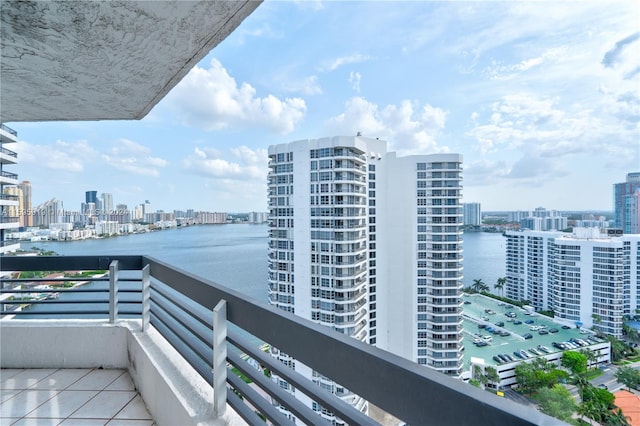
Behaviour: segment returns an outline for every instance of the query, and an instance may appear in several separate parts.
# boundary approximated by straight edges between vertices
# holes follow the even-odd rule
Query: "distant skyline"
[[[267,211],[267,146],[300,139],[357,134],[385,139],[398,154],[462,153],[464,160],[463,202],[480,202],[484,211],[531,210],[539,206],[560,210],[613,210],[613,183],[623,182],[627,173],[640,170],[640,6],[637,2],[303,2],[266,1],[204,59],[141,121],[6,123],[18,132],[18,165],[5,168],[32,182],[33,206],[55,197],[63,201],[66,210],[78,210],[87,190],[112,193],[114,203],[132,207],[148,199],[156,210],[190,209],[212,211]]]

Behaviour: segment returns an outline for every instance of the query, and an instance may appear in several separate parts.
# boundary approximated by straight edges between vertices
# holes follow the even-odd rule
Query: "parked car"
[[[542,329],[538,331],[539,336],[540,335],[545,335],[550,333],[546,330],[544,329]]]
[[[566,325],[562,325],[562,326],[561,328],[566,330],[571,328],[570,326]]]
[[[513,323],[514,325],[518,325],[522,324],[522,321],[518,320],[514,320]]]
[[[533,324],[534,322],[534,320],[529,319],[525,321],[525,324]]]
[[[503,327],[504,326],[504,322],[500,321],[501,322],[497,322],[495,325],[499,327]]]
[[[551,333],[557,333],[559,330],[556,328],[552,328],[548,330],[550,334]]]
[[[525,339],[531,339],[533,338],[532,334],[528,333],[525,333],[522,337]]]

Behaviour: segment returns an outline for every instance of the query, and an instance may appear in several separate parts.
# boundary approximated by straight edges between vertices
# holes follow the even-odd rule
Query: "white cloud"
[[[308,96],[322,94],[323,92],[321,87],[319,84],[317,75],[311,75],[301,78],[295,79],[287,78],[280,83],[283,89],[289,92],[298,93]]]
[[[194,148],[194,155],[189,156],[183,160],[183,168],[192,173],[217,180],[223,180],[228,183],[240,181],[252,181],[255,183],[265,183],[267,174],[267,151],[264,149],[252,149],[245,146],[230,148],[230,152],[236,161],[226,160],[220,151],[203,148]],[[228,189],[230,191],[238,190],[231,185]]]
[[[85,165],[93,161],[97,155],[97,151],[89,145],[88,141],[84,140],[73,142],[58,140],[52,145],[45,145],[33,144],[23,141],[16,145],[15,150],[19,155],[20,163],[35,163],[48,169],[57,170],[76,173],[84,171]]]
[[[467,134],[477,140],[476,149],[485,158],[504,156],[507,152],[520,158],[509,166],[509,172],[504,177],[525,180],[534,185],[564,176],[581,164],[579,158],[596,155],[602,168],[633,167],[638,158],[639,109],[637,96],[629,93],[618,95],[607,90],[601,90],[603,97],[599,103],[582,104],[577,102],[564,106],[558,98],[550,98],[524,93],[503,96],[499,101],[492,104],[484,119],[474,112],[473,126]]]
[[[436,138],[444,129],[446,118],[446,111],[428,104],[421,107],[419,103],[405,100],[398,105],[391,104],[381,108],[361,97],[353,97],[346,103],[344,112],[326,121],[326,129],[332,134],[355,134],[360,131],[364,136],[379,137],[388,141],[391,149],[403,154],[417,153],[424,154],[447,151],[449,148],[437,146]]]
[[[320,68],[320,71],[327,72],[335,71],[335,70],[344,65],[351,64],[360,63],[368,61],[372,59],[370,56],[358,53],[352,55],[339,57],[325,62]]]
[[[493,60],[491,64],[482,71],[482,74],[491,79],[498,80],[507,80],[515,78],[520,74],[543,65],[560,61],[564,59],[568,49],[566,46],[547,49],[538,56],[525,59],[513,64],[505,64],[501,61]]]
[[[120,139],[115,142],[110,150],[100,156],[104,163],[119,170],[139,175],[150,176],[159,176],[159,169],[164,168],[168,163],[165,159],[151,156],[151,149],[127,139]]]
[[[257,97],[255,88],[247,83],[238,84],[218,60],[212,59],[208,70],[197,66],[167,95],[167,103],[184,124],[202,128],[209,131],[232,127],[242,127],[251,126],[267,128],[278,134],[290,133],[306,113],[306,104],[302,98],[292,98],[280,99],[270,93],[264,97]]]
[[[359,72],[355,72],[351,71],[349,75],[349,79],[348,80],[353,90],[357,93],[361,92],[360,91],[361,74]]]

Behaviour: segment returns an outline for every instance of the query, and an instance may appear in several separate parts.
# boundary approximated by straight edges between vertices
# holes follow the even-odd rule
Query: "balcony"
[[[17,174],[4,171],[0,171],[0,184],[13,185],[18,185],[18,176]]]
[[[1,271],[83,271],[108,270],[107,275],[81,278],[3,279],[0,306],[4,309],[17,302],[5,300],[8,295],[34,291],[17,287],[45,282],[96,281],[101,286],[89,288],[39,288],[39,293],[58,293],[59,297],[32,301],[42,319],[20,319],[36,314],[35,310],[5,311],[0,323],[0,367],[5,368],[113,368],[127,371],[156,424],[187,424],[264,423],[256,412],[274,424],[292,424],[276,407],[282,405],[304,423],[317,424],[322,422],[315,412],[285,391],[237,354],[243,352],[336,415],[351,425],[377,424],[353,407],[317,386],[256,346],[255,339],[265,342],[409,424],[508,425],[558,424],[556,420],[534,410],[477,389],[464,383],[326,328],[251,299],[235,291],[145,256],[87,256],[39,257],[2,257]],[[227,374],[229,366],[235,366],[255,383],[249,386],[234,374]],[[66,292],[83,294],[73,303],[63,300]],[[54,313],[65,319],[51,319]]]
[[[0,147],[0,163],[5,164],[17,164],[18,160],[17,159],[17,153],[11,150],[7,149],[3,147]]]

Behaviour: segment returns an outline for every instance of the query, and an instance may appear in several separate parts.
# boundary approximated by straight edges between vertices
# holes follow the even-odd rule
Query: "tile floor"
[[[98,425],[121,426],[151,426],[155,424],[142,399],[136,390],[126,370],[82,369],[0,369],[0,426],[11,425],[21,426],[26,425],[42,426],[65,425],[91,426]]]

